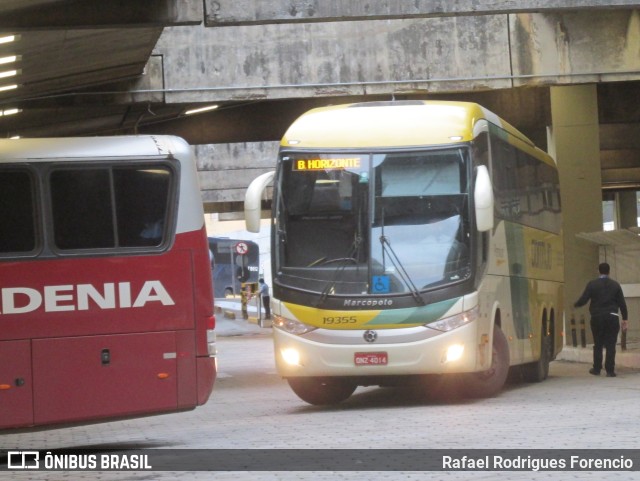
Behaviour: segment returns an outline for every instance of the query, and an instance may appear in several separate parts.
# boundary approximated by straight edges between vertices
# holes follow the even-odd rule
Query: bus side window
[[[7,253],[23,253],[35,251],[36,246],[36,224],[34,180],[28,171],[21,169],[0,170],[0,255]]]
[[[156,164],[145,166],[61,169],[52,171],[50,178],[51,201],[55,244],[57,248],[63,250],[86,249],[107,249],[137,247],[161,247],[166,239],[172,174],[168,167]]]
[[[113,173],[116,204],[119,245],[125,247],[159,246],[163,243],[168,210],[171,179],[171,171],[165,167],[157,167],[152,169],[136,167],[126,167],[124,168],[115,168]]]
[[[55,244],[60,249],[84,249],[107,248],[115,246],[111,197],[109,181],[109,169],[84,168],[86,169],[63,169],[52,172],[50,178],[51,195]]]

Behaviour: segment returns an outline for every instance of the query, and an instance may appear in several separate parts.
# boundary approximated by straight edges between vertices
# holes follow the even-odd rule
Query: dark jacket
[[[613,313],[617,314],[619,309],[623,320],[626,320],[628,315],[627,308],[623,293],[620,284],[609,277],[603,276],[588,283],[582,295],[573,306],[578,307],[584,306],[590,300],[589,311],[592,316],[600,316]]]

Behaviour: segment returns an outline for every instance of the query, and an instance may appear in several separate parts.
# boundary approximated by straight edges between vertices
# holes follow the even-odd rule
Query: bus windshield
[[[470,276],[470,244],[468,188],[469,167],[467,148],[459,148],[367,154],[283,154],[276,189],[276,276],[282,284],[328,295],[387,294],[413,293],[466,279]]]

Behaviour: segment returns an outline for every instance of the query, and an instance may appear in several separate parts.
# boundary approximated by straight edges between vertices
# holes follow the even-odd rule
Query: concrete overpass
[[[551,125],[550,85],[595,84],[601,140],[602,184],[609,187],[639,183],[640,172],[634,170],[640,159],[637,142],[640,116],[631,98],[640,98],[640,22],[638,2],[528,2],[528,8],[517,7],[518,2],[369,2],[358,6],[349,2],[274,1],[263,7],[252,6],[257,2],[209,2],[205,3],[205,27],[165,29],[154,52],[164,59],[165,100],[171,104],[215,103],[221,106],[216,112],[151,127],[147,131],[177,132],[199,146],[204,169],[204,200],[211,210],[236,209],[233,204],[220,208],[212,204],[240,201],[247,174],[251,177],[272,165],[276,142],[292,119],[313,105],[379,98],[452,98],[478,101],[497,112],[546,148],[546,128]],[[237,176],[227,175],[239,167],[244,173]]]

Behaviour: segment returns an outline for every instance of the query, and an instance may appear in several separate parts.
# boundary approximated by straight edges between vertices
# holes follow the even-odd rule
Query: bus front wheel
[[[492,363],[490,369],[486,371],[475,373],[466,374],[465,384],[469,396],[476,397],[490,397],[498,393],[504,385],[509,371],[509,364],[510,360],[508,342],[502,330],[496,325],[494,328],[492,354]]]
[[[306,402],[313,405],[326,405],[337,404],[349,398],[356,388],[356,384],[345,379],[330,377],[296,377],[287,379],[291,388],[297,396]]]

